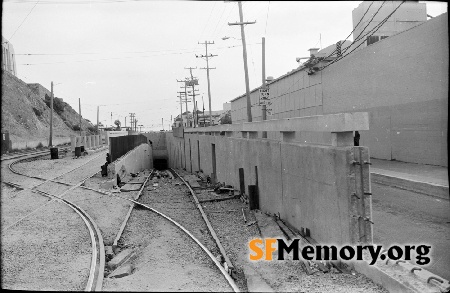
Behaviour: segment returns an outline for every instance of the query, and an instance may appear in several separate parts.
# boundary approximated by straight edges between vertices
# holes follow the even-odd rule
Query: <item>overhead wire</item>
[[[361,23],[365,16],[367,14],[374,2],[373,0],[366,10],[363,15],[359,21],[354,27],[353,29],[349,34],[344,40],[344,42],[351,36],[358,26]],[[330,54],[323,58],[326,59],[328,58],[338,51],[336,47]],[[369,22],[370,24],[370,21]]]
[[[353,33],[358,25],[359,25],[363,18],[368,12],[374,1],[373,1],[363,15],[361,19],[346,39]],[[370,23],[379,11],[386,1],[385,0],[375,14],[371,18],[366,26],[358,36],[359,37],[364,30]],[[338,58],[329,63],[320,69],[321,70],[342,59],[344,57],[343,56],[340,58]],[[281,96],[285,94],[295,85],[301,80],[299,79],[288,88]],[[337,52],[337,48],[335,48],[332,52],[325,57],[323,58],[325,59],[331,56],[336,52]],[[393,14],[404,1],[387,17],[389,17]],[[350,45],[343,50],[343,54],[351,47]],[[349,54],[354,51],[353,49]],[[347,56],[348,54],[344,55]],[[355,43],[355,42],[356,41],[352,42]]]
[[[346,54],[341,56],[341,57],[334,60],[325,66],[320,69],[321,70],[322,70],[334,63],[342,59],[350,54],[358,48],[363,44],[365,43],[365,38],[364,40],[363,38],[369,35],[369,37],[371,36],[382,27],[386,21],[394,14],[405,1],[402,1],[395,9],[378,24],[373,28],[370,30],[360,38],[359,37],[358,41],[362,39],[363,39],[361,43]],[[348,46],[344,52],[345,52],[352,46]]]
[[[19,26],[17,28],[9,39],[10,42],[14,36],[19,29],[31,13],[37,5],[38,4],[40,0],[38,0],[30,11],[27,15],[23,20]]]

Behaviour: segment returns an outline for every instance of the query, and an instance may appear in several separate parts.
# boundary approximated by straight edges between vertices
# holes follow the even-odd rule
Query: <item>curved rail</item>
[[[194,201],[204,220],[206,225],[207,225],[209,231],[216,243],[229,269],[229,273],[233,275],[234,267],[225,250],[222,245],[206,215],[201,205],[198,200],[197,196],[196,196],[194,191],[190,185],[175,171],[173,169],[169,168],[169,170],[177,175],[183,182],[188,188],[191,194],[194,199]]]
[[[234,292],[240,292],[238,287],[232,278],[228,273],[222,266],[221,264],[216,258],[196,237],[180,224],[168,216],[150,207],[135,200],[124,197],[117,194],[93,189],[88,187],[82,186],[82,188],[94,191],[99,193],[116,197],[129,201],[135,204],[145,208],[151,211],[164,218],[173,224],[188,235],[192,240],[194,240],[211,259],[218,268],[227,281],[230,286]]]
[[[48,179],[40,177],[23,174],[13,169],[13,166],[21,161],[28,159],[38,157],[43,155],[41,154],[32,154],[25,158],[22,158],[8,164],[8,169],[15,174],[35,179],[41,180],[45,181],[33,187],[34,188],[39,186],[47,182],[51,182],[58,183],[66,185],[73,186],[72,184],[67,183],[59,181],[54,180],[71,172],[84,166],[100,156],[101,154],[98,155],[81,165],[70,170],[66,172],[61,175],[59,175],[50,179]],[[93,175],[87,177],[83,180],[85,180]]]
[[[52,180],[73,171],[83,166],[91,161],[88,162],[52,179],[46,179],[38,177],[26,175],[13,170],[12,165],[20,161],[30,158],[41,156],[41,154],[32,154],[32,155],[13,162],[8,165],[9,169],[15,174],[37,179],[44,180],[46,181],[31,188],[27,188],[15,183],[5,182],[6,184],[22,189],[27,189],[32,192],[40,194],[63,203],[70,207],[72,209],[82,218],[88,229],[90,235],[92,247],[92,253],[91,266],[85,291],[101,291],[104,276],[105,258],[105,252],[103,239],[100,230],[94,220],[79,206],[69,201],[62,198],[66,193],[82,185],[87,178],[89,178],[96,174],[97,172],[92,175],[89,175],[82,179],[78,184],[74,185],[62,182],[54,181]],[[48,181],[72,186],[71,188],[62,193],[58,196],[42,191],[35,189],[34,188]],[[4,231],[15,225],[24,219],[35,213],[49,203],[48,202],[2,230]],[[93,160],[101,155],[98,155],[91,160]]]
[[[49,149],[45,149],[43,150],[35,151],[31,151],[20,153],[11,153],[2,155],[0,160],[3,161],[14,159],[30,155],[49,155]],[[60,150],[67,150],[71,148],[69,147],[64,147],[60,149],[58,147],[58,152],[60,152]]]

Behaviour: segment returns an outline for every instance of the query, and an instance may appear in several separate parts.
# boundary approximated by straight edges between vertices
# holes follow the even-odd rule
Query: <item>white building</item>
[[[14,49],[11,43],[6,39],[2,36],[2,69],[16,76],[17,76],[16,64],[15,60]]]

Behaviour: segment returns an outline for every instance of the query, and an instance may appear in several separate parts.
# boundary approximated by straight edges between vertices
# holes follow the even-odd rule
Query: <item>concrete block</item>
[[[123,263],[130,258],[133,252],[133,250],[131,249],[125,249],[115,256],[112,260],[107,263],[107,268],[111,270],[113,270],[120,266]]]
[[[120,267],[111,273],[108,277],[111,278],[121,278],[127,276],[131,274],[133,270],[133,265],[131,264],[127,264]]]

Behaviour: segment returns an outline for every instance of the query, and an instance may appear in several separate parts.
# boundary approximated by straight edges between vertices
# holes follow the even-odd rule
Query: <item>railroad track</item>
[[[73,168],[63,174],[49,178],[45,178],[23,174],[15,170],[14,166],[23,160],[28,159],[33,156],[38,157],[42,155],[38,153],[33,153],[9,164],[8,168],[12,173],[41,181],[31,187],[26,187],[20,184],[9,182],[4,183],[21,190],[27,190],[48,197],[50,201],[29,213],[15,222],[7,226],[5,230],[9,230],[21,222],[37,213],[51,202],[55,201],[63,204],[67,206],[80,216],[88,229],[92,246],[92,250],[91,265],[88,279],[85,290],[90,291],[97,290],[101,290],[103,281],[103,273],[105,266],[105,251],[102,236],[96,223],[88,213],[79,206],[63,198],[69,192],[77,188],[81,188],[93,191],[97,193],[104,194],[132,202],[140,207],[150,211],[169,222],[191,238],[203,251],[212,261],[224,277],[228,285],[235,293],[240,291],[230,274],[230,269],[222,267],[223,265],[204,244],[189,231],[180,224],[165,214],[160,212],[148,205],[124,197],[117,194],[98,190],[83,186],[82,185],[85,180],[94,174],[83,177],[77,184],[65,182],[58,178],[75,171],[85,165]],[[57,194],[53,194],[50,192],[37,189],[47,184],[65,186],[66,190]],[[145,186],[145,182],[139,192],[140,194]],[[122,231],[126,224],[125,222],[120,230]],[[184,183],[189,188],[188,184]]]
[[[143,184],[138,194],[135,199],[130,199],[123,196],[117,193],[114,193],[92,189],[87,187],[81,187],[83,188],[94,191],[117,198],[131,202],[135,205],[140,207],[140,209],[144,209],[150,211],[160,217],[166,220],[176,227],[180,230],[197,244],[201,249],[209,258],[213,262],[215,266],[220,272],[226,281],[229,287],[235,292],[240,292],[239,288],[233,279],[231,275],[231,271],[229,267],[223,265],[211,251],[190,231],[181,224],[166,214],[159,211],[147,204],[138,201],[139,198],[142,192],[145,187],[145,184],[152,175],[152,173],[150,173]],[[176,172],[170,169],[174,175],[182,180],[187,188],[190,189],[190,186]],[[118,238],[120,238],[120,235],[123,231],[123,227],[125,227],[128,218],[126,218],[119,233]],[[215,235],[214,230],[210,230],[211,235]],[[229,258],[225,255],[221,255],[226,259]],[[208,228],[213,229],[210,225]]]
[[[16,176],[20,176],[15,180],[20,180],[24,178],[32,178],[42,181],[29,187],[17,183],[4,181],[2,182],[21,191],[19,192],[27,191],[47,197],[49,200],[43,204],[33,209],[12,223],[2,228],[2,237],[6,237],[11,230],[14,235],[14,228],[20,225],[27,220],[39,214],[39,212],[44,212],[53,203],[62,204],[70,209],[79,216],[84,223],[88,231],[91,242],[91,247],[92,251],[90,265],[88,280],[84,289],[87,291],[97,291],[101,290],[103,281],[105,261],[105,251],[102,236],[97,224],[90,215],[79,206],[63,198],[67,194],[73,190],[80,187],[87,179],[98,173],[98,170],[82,177],[77,184],[74,184],[56,180],[60,177],[75,172],[103,155],[103,152],[100,154],[78,166],[67,171],[52,178],[45,178],[24,174],[14,170],[14,165],[20,163],[21,161],[39,157],[49,153],[46,151],[43,152],[34,152],[14,157],[16,160],[8,164],[8,170]],[[65,190],[57,192],[57,194],[51,193],[47,191],[39,190],[38,187],[42,187],[45,184],[52,184],[47,189],[59,190],[54,185],[64,186]]]
[[[4,154],[2,155],[0,160],[3,162],[3,161],[10,160],[18,158],[20,158],[31,155],[50,155],[50,150],[49,148],[45,148],[42,150],[27,150]],[[64,147],[58,148],[58,153],[70,150],[70,146],[66,146]]]

